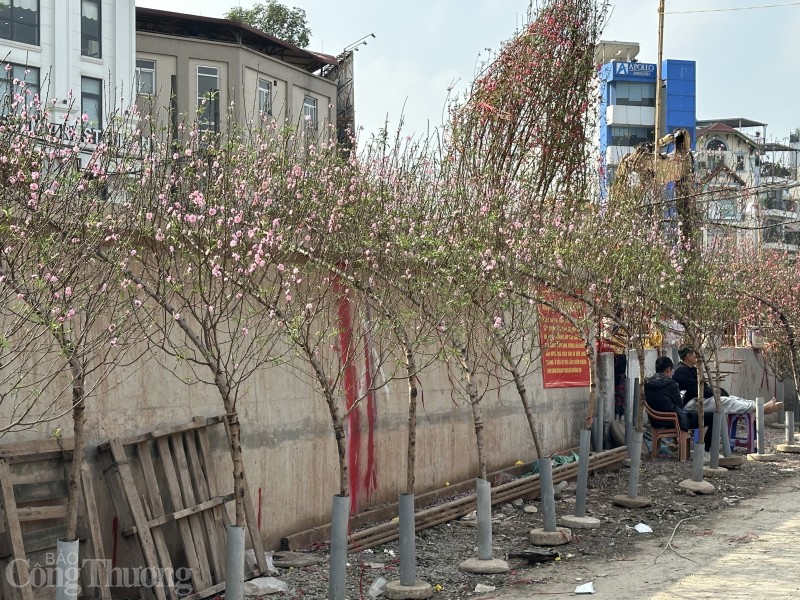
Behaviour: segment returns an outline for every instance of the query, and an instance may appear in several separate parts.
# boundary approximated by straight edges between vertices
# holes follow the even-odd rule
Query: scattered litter
[[[251,549],[245,550],[244,572],[246,573],[257,568],[255,552]],[[273,550],[268,552],[264,552],[264,556],[267,567],[267,572],[271,574],[276,574],[279,572],[275,567],[273,560]]]
[[[574,462],[578,462],[579,455],[573,452],[565,455],[555,455],[551,457],[553,468]],[[525,475],[537,474],[539,471],[539,465],[537,460],[532,463],[531,470]]]
[[[751,531],[741,536],[736,537],[729,539],[729,543],[747,543],[758,540],[759,536],[754,532]]]
[[[478,583],[475,588],[474,592],[477,593],[486,593],[495,591],[495,586],[487,585],[480,583]]]
[[[376,598],[385,592],[387,585],[387,581],[384,577],[379,577],[373,582],[368,591],[369,596],[372,598]]]
[[[394,550],[390,549],[384,549],[384,553],[386,553],[393,557],[395,557],[395,553]]]
[[[530,563],[546,562],[552,560],[557,560],[559,556],[557,552],[542,550],[527,550],[529,551],[513,552],[509,552],[507,556],[510,559],[520,559],[528,561]]]
[[[639,533],[653,533],[653,531],[651,527],[643,523],[639,523],[633,528]]]
[[[523,509],[525,513],[532,514],[538,513],[538,509],[536,506],[530,505],[526,505]]]
[[[462,521],[467,521],[476,520],[477,518],[477,513],[474,509],[473,511],[462,517],[461,518]]]
[[[288,585],[284,582],[276,578],[270,577],[260,577],[244,582],[243,590],[244,596],[261,596],[280,593],[284,592],[288,592]]]
[[[373,569],[381,569],[385,568],[385,563],[375,562],[369,562],[365,564],[370,568]]]
[[[575,594],[591,594],[595,593],[593,585],[591,581],[584,584],[577,586],[575,590]]]

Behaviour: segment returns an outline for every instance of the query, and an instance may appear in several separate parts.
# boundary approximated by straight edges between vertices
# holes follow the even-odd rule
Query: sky
[[[402,118],[404,134],[417,135],[442,124],[448,96],[463,93],[479,68],[526,19],[529,0],[286,0],[284,4],[305,9],[312,34],[310,49],[334,55],[366,35],[375,34],[355,55],[355,100],[356,122],[366,136],[376,135],[387,122],[393,133]],[[697,115],[699,119],[743,117],[768,123],[767,141],[786,141],[790,131],[800,126],[800,3],[789,0],[665,0],[664,57],[697,61]],[[657,62],[658,0],[614,0],[603,39],[640,43],[639,62]],[[137,6],[219,17],[239,0],[136,0]],[[732,10],[752,6],[793,3],[791,7]],[[252,0],[240,0],[243,7],[252,6]]]

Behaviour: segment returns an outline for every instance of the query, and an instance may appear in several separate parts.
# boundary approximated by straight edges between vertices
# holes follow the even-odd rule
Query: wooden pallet
[[[230,448],[230,435],[226,417],[218,416],[209,418],[196,418],[190,423],[155,431],[125,440],[113,439],[98,448],[122,535],[126,542],[135,565],[163,574],[162,580],[151,586],[140,586],[146,600],[196,600],[217,594],[225,589],[225,561],[226,527],[231,521],[225,504],[234,500],[233,490],[222,490],[218,486],[209,430],[223,428]],[[257,560],[257,569],[244,574],[246,578],[268,572],[255,512],[245,477],[244,498],[247,532]],[[232,460],[222,464],[232,472]]]
[[[65,537],[66,527],[68,483],[73,454],[73,439],[64,438],[0,445],[0,501],[2,505],[0,524],[0,574],[0,599],[15,600],[30,600],[54,597],[54,588],[50,585],[45,586],[41,577],[31,577],[30,565],[36,565],[40,572],[53,567],[46,555],[54,552],[57,540]],[[91,560],[94,581],[85,577],[82,582],[86,598],[98,593],[103,600],[111,600],[108,575],[91,475],[84,469],[81,476],[82,496],[78,525],[81,561]],[[26,585],[12,584],[6,573],[13,573],[14,582],[22,582]]]

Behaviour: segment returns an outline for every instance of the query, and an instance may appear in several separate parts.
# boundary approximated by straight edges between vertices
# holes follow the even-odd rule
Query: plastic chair
[[[738,414],[729,414],[728,419],[729,437],[732,451],[736,447],[745,447],[748,453],[754,453],[756,444],[755,419],[753,413],[742,413]],[[744,436],[737,436],[739,419],[743,419],[745,426],[746,432]]]
[[[678,417],[676,413],[655,411],[645,401],[645,408],[649,419],[651,423],[652,447],[652,457],[657,458],[659,454],[659,443],[661,439],[674,438],[678,441],[679,455],[679,462],[685,462],[688,460],[691,443],[691,432],[680,430]],[[672,423],[671,427],[661,427],[657,428],[652,425],[653,421],[663,421]]]

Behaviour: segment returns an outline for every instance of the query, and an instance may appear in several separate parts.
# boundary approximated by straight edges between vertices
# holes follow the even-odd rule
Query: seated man
[[[698,356],[692,348],[685,346],[679,349],[679,355],[681,360],[675,369],[672,377],[678,384],[681,391],[685,392],[683,400],[685,410],[690,411],[695,409],[698,390],[698,383],[697,366]],[[729,395],[722,387],[721,392],[721,402],[723,411],[728,414],[752,413],[756,411],[757,406],[755,401]],[[704,411],[715,411],[715,403],[711,386],[704,382],[704,400],[703,407]],[[773,398],[764,404],[764,413],[769,414],[783,409],[783,403]]]
[[[645,401],[654,411],[677,413],[680,427],[684,431],[699,428],[697,412],[689,412],[684,409],[678,384],[672,377],[673,373],[673,363],[670,357],[662,357],[657,358],[655,365],[655,374],[645,380],[644,386],[645,390]],[[704,440],[706,452],[710,451],[711,445],[711,425],[713,421],[713,412],[703,412],[706,429]],[[672,423],[655,420],[651,420],[651,425],[656,428],[663,427],[670,427]]]

